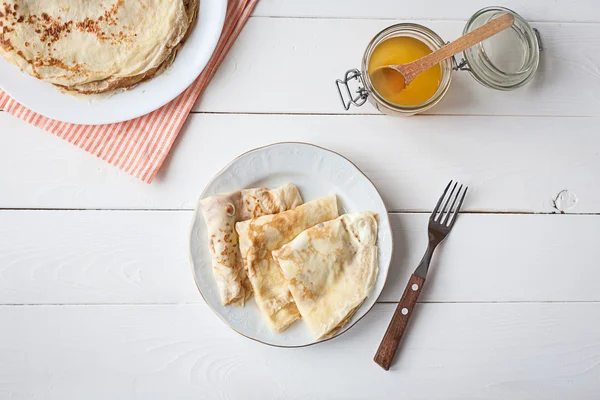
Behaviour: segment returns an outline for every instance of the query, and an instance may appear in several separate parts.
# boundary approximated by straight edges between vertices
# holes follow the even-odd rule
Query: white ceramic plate
[[[24,106],[47,117],[61,121],[80,124],[108,124],[133,119],[158,109],[182,93],[200,74],[208,62],[216,46],[223,27],[226,11],[227,0],[201,0],[197,21],[189,37],[180,50],[172,66],[162,74],[129,90],[109,96],[81,96],[75,97],[61,92],[52,85],[32,77],[20,71],[17,67],[0,57],[0,88]]]
[[[289,182],[296,184],[305,202],[336,193],[344,213],[374,211],[379,215],[378,244],[379,271],[374,289],[346,326],[334,336],[337,336],[348,330],[373,307],[384,286],[391,260],[393,244],[390,223],[385,205],[373,183],[351,162],[337,153],[313,145],[302,143],[278,143],[247,152],[234,160],[215,176],[202,193],[201,198],[220,193],[255,187],[277,187]],[[200,292],[208,304],[223,321],[240,334],[266,344],[283,347],[297,347],[310,345],[316,343],[305,324],[300,319],[283,333],[273,333],[264,321],[254,300],[250,300],[244,307],[222,306],[216,284],[213,276],[206,229],[202,211],[196,206],[191,227],[190,238],[190,256],[195,279]]]

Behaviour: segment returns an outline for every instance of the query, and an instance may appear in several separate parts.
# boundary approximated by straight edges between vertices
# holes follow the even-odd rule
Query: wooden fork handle
[[[391,364],[404,332],[407,326],[424,283],[425,279],[413,274],[410,278],[385,334],[374,358],[374,361],[387,371]]]

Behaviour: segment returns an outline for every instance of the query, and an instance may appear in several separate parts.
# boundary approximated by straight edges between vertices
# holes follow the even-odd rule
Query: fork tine
[[[451,180],[446,187],[443,193],[439,199],[435,207],[430,216],[430,221],[434,220],[436,215],[443,200],[449,188],[453,181]]]
[[[449,220],[457,200],[460,196],[461,190],[463,189],[463,185],[461,184],[457,192],[447,213],[448,214],[445,214],[444,218],[440,218],[440,223],[444,225],[446,225]]]
[[[460,211],[468,189],[466,186],[460,201],[454,213],[453,214],[452,219],[447,227],[452,228],[453,225],[457,218],[457,216]]]
[[[444,217],[444,215],[446,212],[447,207],[449,203],[453,196],[455,190],[458,184],[456,181],[448,197],[445,202],[443,207],[440,211],[439,218],[436,218],[437,221],[441,223],[441,222]],[[451,207],[450,210],[452,209]]]

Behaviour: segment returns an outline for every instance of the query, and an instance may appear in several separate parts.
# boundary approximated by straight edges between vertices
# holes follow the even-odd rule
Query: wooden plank
[[[0,304],[64,304],[147,303],[204,303],[194,284],[188,258],[187,235],[192,212],[96,211],[0,211]],[[447,240],[437,251],[420,302],[569,301],[600,301],[597,283],[600,278],[600,270],[595,263],[600,257],[600,248],[594,244],[600,233],[600,216],[539,215],[498,215],[464,214]],[[425,249],[427,214],[392,214],[391,218],[395,242],[395,251],[386,287],[380,301],[398,301],[409,276],[418,263]]]
[[[600,255],[600,250],[594,245],[595,237],[600,234],[599,216],[525,215],[483,215],[463,214],[444,243],[436,250],[425,285],[418,300],[427,302],[575,301],[600,301],[600,293],[587,280],[598,281],[600,274],[595,264]],[[391,269],[381,300],[398,301],[409,277],[419,263],[427,244],[427,214],[393,214],[391,220],[394,233],[395,250]]]
[[[344,113],[334,82],[336,78],[341,78],[348,69],[359,68],[365,48],[373,36],[385,27],[401,21],[364,19],[325,19],[251,18],[199,103],[194,108],[199,111],[219,112],[294,113]],[[600,75],[597,70],[600,63],[600,24],[534,23],[540,30],[544,47],[540,68],[533,81],[518,90],[507,92],[490,89],[479,84],[466,72],[455,72],[450,90],[441,103],[430,111],[435,114],[488,115],[600,116]],[[452,40],[461,35],[464,25],[462,21],[427,21],[417,21],[429,27],[446,40]],[[378,113],[370,104],[358,108],[351,108],[351,113]],[[400,8],[404,2],[397,2]]]
[[[457,20],[466,20],[479,9],[490,6],[490,2],[483,0],[463,0],[455,2],[450,2],[443,0],[431,0],[424,2],[401,2],[393,0],[372,0],[367,3],[361,0],[330,0],[326,1],[312,0],[261,0],[254,11],[253,16],[278,17],[315,17],[338,18],[379,18]],[[593,22],[600,22],[600,10],[594,0],[579,0],[575,2],[564,0],[555,0],[550,7],[546,1],[540,0],[524,2],[516,0],[501,0],[493,3],[493,5],[504,6],[517,12],[529,21]]]
[[[191,212],[155,212],[67,211],[0,211],[0,304],[79,303],[152,303],[203,302],[194,283],[188,256],[187,243]]]
[[[75,398],[98,399],[198,398],[207,399],[346,399],[350,398],[457,399],[595,399],[600,397],[600,335],[600,304],[432,304],[418,305],[401,349],[400,357],[389,372],[384,371],[371,360],[393,311],[392,304],[379,304],[355,327],[335,340],[307,348],[288,350],[269,347],[243,338],[229,329],[203,305],[123,306],[62,306],[0,307],[0,397],[8,399],[34,398],[55,399]]]
[[[391,211],[431,210],[442,189],[451,178],[459,179],[470,185],[471,190],[465,210],[554,212],[553,199],[565,188],[580,198],[572,208],[563,207],[564,211],[576,213],[600,213],[600,189],[596,181],[596,171],[600,170],[598,125],[600,120],[596,118],[453,117],[445,116],[424,116],[404,119],[376,116],[192,115],[172,150],[172,154],[154,183],[147,185],[63,141],[4,113],[0,113],[0,168],[6,172],[0,175],[0,208],[105,208],[192,209],[204,187],[214,174],[238,155],[253,148],[281,141],[300,141],[312,143],[337,151],[352,160],[373,180]]]

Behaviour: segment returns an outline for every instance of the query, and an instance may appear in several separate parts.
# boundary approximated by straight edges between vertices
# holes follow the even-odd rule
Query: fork
[[[436,205],[429,219],[428,230],[429,241],[425,254],[409,280],[375,356],[374,361],[388,371],[404,332],[407,326],[420,293],[424,284],[434,250],[446,237],[453,227],[464,200],[468,187],[461,185],[454,194],[459,183],[450,181]],[[453,190],[446,196],[451,185]],[[440,207],[444,199],[446,199],[442,208]],[[455,204],[460,197],[459,205]],[[451,204],[448,209],[451,200]]]

